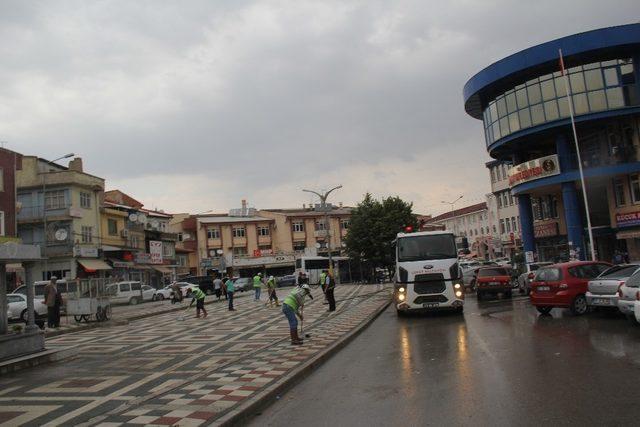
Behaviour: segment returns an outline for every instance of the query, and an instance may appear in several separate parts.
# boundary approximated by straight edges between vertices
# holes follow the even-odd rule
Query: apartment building
[[[33,263],[31,267],[32,278],[38,280],[47,279],[51,277],[83,277],[87,275],[101,275],[112,268],[99,259],[99,238],[101,234],[100,208],[104,190],[104,179],[84,172],[81,158],[77,157],[71,161],[67,167],[33,156],[23,156],[21,169],[16,171],[17,200],[20,207],[17,217],[18,234],[24,243],[40,245],[44,260]]]
[[[517,197],[513,196],[511,192],[508,174],[509,170],[512,166],[510,163],[495,160],[486,163],[490,176],[492,193],[488,196],[493,198],[493,202],[497,209],[496,228],[493,233],[498,235],[500,241],[499,245],[502,251],[504,256],[512,257],[517,251],[522,250],[522,243],[520,221],[520,217]]]

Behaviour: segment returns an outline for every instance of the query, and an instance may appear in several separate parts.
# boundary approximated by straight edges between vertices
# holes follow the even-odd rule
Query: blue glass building
[[[611,259],[616,251],[628,252],[632,259],[640,259],[640,24],[631,24],[589,31],[565,37],[532,47],[507,57],[485,68],[470,79],[463,88],[466,113],[483,121],[487,152],[495,159],[509,164],[510,192],[517,197],[524,250],[534,252],[539,260],[567,259],[572,255],[584,259],[589,251],[586,216],[570,119],[565,80],[560,71],[559,48],[563,53],[574,112],[597,256],[604,260]]]

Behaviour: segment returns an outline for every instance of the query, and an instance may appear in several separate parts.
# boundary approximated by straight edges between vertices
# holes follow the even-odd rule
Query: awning
[[[171,274],[173,273],[172,269],[162,266],[151,266],[152,269],[157,271],[163,274]]]
[[[85,271],[89,273],[93,273],[99,270],[110,270],[113,268],[103,261],[98,259],[78,259],[78,263],[82,265]]]
[[[618,239],[640,239],[640,229],[634,229],[636,230],[631,230],[621,231],[617,232],[616,237]]]

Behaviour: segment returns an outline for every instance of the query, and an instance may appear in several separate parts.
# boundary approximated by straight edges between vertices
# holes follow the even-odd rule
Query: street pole
[[[312,190],[308,190],[304,189],[301,191],[312,193],[316,195],[320,198],[321,203],[321,207],[324,211],[325,223],[325,228],[327,239],[327,244],[329,264],[329,272],[333,277],[333,268],[331,248],[331,238],[328,213],[328,209],[326,203],[329,194],[335,190],[342,188],[342,185],[339,185],[329,190],[322,194]]]
[[[49,173],[45,170],[43,172],[43,184],[42,188],[43,192],[43,236],[44,243],[43,244],[44,270],[44,280],[50,279],[47,277],[48,265],[47,248],[48,244],[47,233],[46,201],[46,174]],[[45,168],[49,165],[57,161],[68,158],[72,157],[76,154],[70,153],[45,163]]]
[[[463,194],[456,199],[452,202],[442,201],[440,202],[444,204],[449,204],[451,208],[451,218],[453,222],[453,230],[454,236],[458,237],[457,236],[457,232],[456,228],[457,222],[454,217],[454,206],[459,200],[463,198]]]

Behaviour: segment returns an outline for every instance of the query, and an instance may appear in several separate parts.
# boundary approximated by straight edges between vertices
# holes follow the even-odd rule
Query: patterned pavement
[[[229,312],[223,304],[208,305],[209,316],[205,319],[195,319],[192,312],[182,321],[178,320],[179,313],[166,313],[132,322],[127,325],[70,333],[47,339],[48,348],[76,346],[79,357],[59,363],[39,367],[0,378],[0,425],[97,425],[101,426],[166,425],[193,426],[208,425],[260,391],[289,374],[294,369],[321,352],[359,325],[389,300],[391,291],[387,288],[380,290],[374,285],[344,285],[336,288],[337,312],[327,313],[320,290],[314,290],[315,299],[305,307],[305,332],[312,334],[303,346],[290,346],[287,323],[279,308],[270,308],[249,298],[241,298],[236,305],[237,312]],[[290,289],[279,289],[279,296],[283,298]]]

